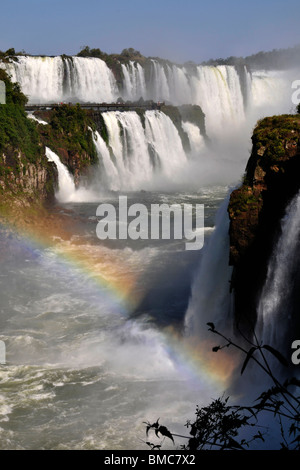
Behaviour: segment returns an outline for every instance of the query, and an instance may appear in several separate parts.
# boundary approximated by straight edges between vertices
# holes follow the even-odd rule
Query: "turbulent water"
[[[209,145],[195,123],[185,120],[181,124],[191,148],[187,151],[172,120],[161,111],[146,111],[142,117],[134,111],[102,113],[109,136],[105,143],[99,132],[90,131],[99,157],[88,185],[77,187],[67,168],[49,147],[46,152],[47,158],[58,166],[59,187],[56,195],[60,211],[76,223],[72,239],[66,240],[57,233],[53,247],[47,233],[25,237],[1,227],[0,238],[1,274],[0,339],[6,342],[7,365],[0,368],[0,448],[6,449],[146,449],[143,421],[161,419],[173,432],[186,433],[185,419],[193,419],[196,405],[204,405],[221,395],[228,384],[235,365],[234,359],[225,355],[223,360],[211,353],[211,342],[207,337],[206,322],[212,321],[232,332],[232,300],[229,290],[227,199],[231,187],[239,182],[249,155],[251,129],[256,120],[269,112],[290,112],[290,72],[239,71],[233,66],[200,66],[188,68],[152,60],[147,69],[134,62],[122,65],[123,83],[119,85],[105,62],[95,58],[23,57],[4,65],[32,103],[69,101],[90,102],[112,102],[121,97],[126,100],[151,99],[179,104],[199,104],[204,112]],[[151,204],[205,204],[204,249],[197,251],[186,251],[182,240],[99,240],[96,236],[96,209],[100,202],[110,203],[117,207],[119,194],[128,196],[128,204],[142,203],[150,210]],[[283,241],[279,243],[272,267],[275,285],[269,274],[261,304],[261,317],[266,325],[271,315],[279,313],[276,290],[285,291],[287,277],[278,260],[283,259],[288,271],[293,260],[286,248],[291,245],[285,235],[289,229],[293,239],[299,232],[298,211],[294,203],[283,226]]]
[[[157,241],[140,243],[129,241],[102,243],[96,238],[96,203],[69,204],[65,208],[74,210],[81,227],[70,242],[62,241],[54,248],[47,248],[21,237],[12,236],[6,247],[0,278],[1,288],[1,339],[5,341],[7,349],[7,365],[0,369],[1,396],[0,417],[1,448],[43,448],[128,449],[145,448],[145,431],[142,421],[159,417],[174,430],[182,432],[185,419],[193,416],[195,404],[209,399],[222,389],[222,371],[213,373],[194,362],[192,351],[181,350],[173,330],[182,323],[189,296],[192,275],[199,260],[200,252],[187,253],[179,240],[161,242]],[[152,202],[183,203],[206,202],[206,232],[208,236],[213,227],[215,211],[225,194],[221,187],[196,194],[129,194],[129,202],[142,202],[148,206]],[[117,205],[116,196],[105,200]]]

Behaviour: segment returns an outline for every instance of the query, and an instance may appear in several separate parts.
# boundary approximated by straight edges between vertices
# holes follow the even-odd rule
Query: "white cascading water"
[[[59,156],[47,147],[46,148],[46,156],[49,161],[54,162],[57,168],[58,174],[58,185],[59,189],[56,195],[57,199],[61,202],[66,202],[71,200],[74,193],[76,193],[76,189],[74,181],[67,168],[60,160]]]
[[[123,98],[133,101],[138,101],[141,97],[144,99],[148,98],[148,94],[146,84],[144,70],[140,64],[130,61],[128,65],[122,64],[122,69],[124,77],[124,87]]]
[[[103,116],[109,135],[109,145],[111,147],[119,177],[120,185],[119,189],[125,189],[130,190],[141,189],[143,183],[147,182],[151,179],[153,167],[149,158],[148,149],[143,127],[140,119],[137,113],[133,111],[125,112],[118,112],[105,112]]]
[[[134,111],[124,112],[103,112],[103,116],[109,137],[109,150],[100,135],[96,133],[95,143],[103,172],[101,179],[106,188],[112,190],[137,190],[151,185],[155,172],[159,170],[160,176],[168,178],[175,177],[179,169],[184,167],[187,160],[178,131],[169,117],[159,111],[145,111],[145,130],[138,114]]]
[[[239,125],[244,123],[245,118],[243,98],[238,74],[233,66],[219,66],[215,67],[199,66],[197,69],[197,78],[193,78],[194,98],[194,102],[200,106],[205,114],[207,131],[210,136],[215,137],[224,133],[225,129],[231,131]]]
[[[231,328],[233,324],[232,317],[232,298],[230,292],[230,282],[233,268],[228,265],[229,247],[229,218],[227,210],[229,199],[229,194],[223,202],[217,214],[215,228],[208,242],[203,248],[201,261],[193,282],[191,295],[185,317],[185,323],[186,335],[201,338],[207,338],[207,323],[212,322],[225,333],[224,328],[228,334],[228,328],[232,332]]]
[[[177,130],[170,118],[160,111],[146,111],[145,116],[145,133],[147,140],[158,157],[162,172],[169,177],[176,176],[176,172],[186,164],[187,160],[178,131]]]
[[[104,61],[97,58],[87,58],[75,57],[63,59],[60,56],[56,57],[39,57],[19,56],[17,61],[13,61],[3,65],[11,76],[13,81],[18,81],[25,95],[29,97],[29,103],[46,103],[66,101],[103,102],[110,102],[115,101],[118,92],[116,82],[113,74]]]
[[[191,148],[191,151],[192,155],[198,156],[200,154],[205,150],[206,146],[204,137],[201,135],[199,127],[192,123],[187,121],[183,122],[182,121],[182,126],[183,130],[187,133],[189,140]]]
[[[290,96],[290,81],[288,72],[257,71],[251,74],[244,68],[245,79],[244,90],[245,98],[243,96],[239,74],[234,66],[225,65],[213,66],[198,66],[192,74],[187,68],[175,65],[163,64],[155,60],[151,60],[151,68],[147,80],[136,78],[142,74],[135,68],[132,62],[123,67],[126,85],[126,99],[132,99],[139,98],[170,102],[175,105],[190,104],[196,104],[200,106],[205,114],[207,132],[210,137],[215,138],[227,132],[234,132],[236,128],[245,124],[246,119],[250,116],[254,124],[256,119],[260,117],[260,111],[268,106],[277,112],[289,112]],[[245,100],[247,105],[245,110]]]
[[[285,336],[287,334],[291,319],[291,312],[289,306],[293,285],[293,281],[297,267],[300,231],[300,192],[292,201],[286,209],[286,213],[281,224],[281,234],[276,246],[272,257],[269,263],[267,277],[260,299],[257,310],[258,314],[257,324],[259,337],[263,342],[278,348],[284,344]]]
[[[28,118],[33,120],[39,123],[40,124],[44,125],[48,125],[49,123],[37,117],[31,113],[28,113],[27,116]]]
[[[197,104],[202,108],[206,116],[206,126],[209,137],[214,138],[222,136],[226,132],[234,131],[250,117],[252,126],[266,109],[276,112],[290,112],[290,91],[291,79],[288,72],[279,72],[257,71],[251,74],[245,69],[244,95],[246,95],[247,109],[244,102],[239,74],[234,66],[223,65],[217,66],[196,66],[192,72],[185,67],[160,62],[154,59],[150,61],[150,70],[146,71],[140,64],[132,61],[122,65],[123,77],[123,85],[119,91],[114,75],[105,62],[97,58],[67,57],[41,57],[19,56],[17,60],[0,64],[4,68],[9,72],[13,80],[19,82],[23,91],[29,98],[30,103],[43,103],[67,101],[96,102],[115,102],[120,95],[126,100],[151,99],[155,101],[167,101],[174,105]]]
[[[98,131],[93,133],[93,141],[96,148],[97,153],[99,160],[102,164],[100,171],[104,170],[105,176],[100,175],[101,180],[106,188],[108,188],[113,191],[117,191],[121,188],[121,184],[120,177],[117,166],[114,163],[111,157],[109,149],[107,147],[105,142],[101,136]]]
[[[71,98],[76,97],[81,101],[100,102],[111,102],[115,101],[118,93],[116,82],[113,74],[104,61],[97,58],[87,58],[73,57],[71,61],[67,61],[69,73],[68,72],[69,82],[65,86],[67,90],[70,90]]]
[[[77,202],[94,202],[99,200],[99,194],[95,193],[92,189],[87,189],[83,187],[76,188],[73,177],[69,172],[67,168],[61,161],[58,155],[56,154],[50,149],[46,146],[46,156],[49,161],[54,162],[57,168],[58,174],[58,190],[56,194],[56,198],[60,203]]]
[[[291,98],[291,84],[295,73],[290,77],[288,72],[276,71],[272,71],[268,72],[264,71],[254,72],[253,71],[251,81],[251,92],[249,93],[250,99],[250,110],[256,110],[256,117],[258,118],[263,117],[272,113],[276,114],[284,112],[288,113],[293,112]]]

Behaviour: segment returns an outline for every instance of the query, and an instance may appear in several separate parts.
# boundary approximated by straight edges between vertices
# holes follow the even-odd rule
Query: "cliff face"
[[[50,202],[54,200],[54,195],[57,184],[57,171],[55,165],[47,160],[45,155],[38,159],[33,163],[28,161],[25,154],[16,149],[11,149],[2,154],[0,158],[0,189],[1,201],[5,202],[8,200],[22,200],[24,204],[35,202]]]
[[[41,141],[38,131],[34,122],[27,118],[24,107],[26,102],[26,98],[21,91],[18,84],[13,84],[4,70],[0,70],[0,79],[4,81],[6,86],[6,104],[0,104],[0,206],[1,210],[10,209],[14,204],[20,206],[27,206],[35,202],[39,204],[54,199],[54,194],[57,182],[57,175],[56,168],[47,159],[45,153],[45,149]]]
[[[35,114],[50,125],[47,126],[43,125],[38,125],[41,141],[59,156],[62,162],[69,170],[73,175],[75,184],[78,185],[84,179],[92,165],[98,162],[97,154],[93,142],[91,129],[95,130],[96,126],[92,118],[89,113],[78,106],[67,105],[63,104],[49,111],[38,111]]]
[[[285,115],[266,118],[259,122],[254,131],[252,139],[253,145],[251,156],[248,162],[242,186],[231,194],[228,210],[230,221],[230,263],[233,267],[232,287],[235,294],[236,321],[249,327],[249,319],[253,325],[256,318],[256,308],[258,299],[266,277],[268,263],[274,244],[280,234],[280,223],[287,205],[293,196],[300,190],[300,115]]]
[[[27,117],[24,106],[27,100],[26,96],[22,93],[18,84],[12,83],[5,71],[0,68],[0,80],[4,81],[6,86],[6,104],[0,104],[0,208],[3,213],[13,207],[28,206],[34,203],[39,205],[45,202],[54,201],[54,196],[58,181],[57,169],[54,163],[49,162],[45,154],[45,145],[57,153],[74,176],[74,181],[78,184],[85,176],[93,164],[98,162],[96,150],[94,146],[91,129],[95,129],[95,124],[90,116],[78,106],[61,105],[50,111],[44,111],[45,115],[41,116],[50,125],[42,125]]]

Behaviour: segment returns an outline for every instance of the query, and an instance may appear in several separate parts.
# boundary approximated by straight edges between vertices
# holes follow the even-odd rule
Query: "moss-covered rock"
[[[280,223],[288,203],[300,189],[300,115],[285,115],[265,118],[259,122],[254,130],[252,139],[253,145],[252,152],[248,162],[242,186],[231,194],[228,210],[230,221],[230,264],[234,267],[233,271],[232,286],[235,292],[236,319],[250,326],[255,321],[257,302],[266,277],[268,262],[270,258],[274,244],[280,234]]]
[[[83,109],[78,105],[71,105],[63,104],[47,111],[39,111],[35,114],[50,124],[47,126],[39,124],[39,131],[43,144],[59,155],[60,159],[74,176],[75,184],[79,184],[82,177],[86,175],[91,165],[98,163],[97,153],[93,142],[92,133],[96,129],[96,125],[89,111]]]

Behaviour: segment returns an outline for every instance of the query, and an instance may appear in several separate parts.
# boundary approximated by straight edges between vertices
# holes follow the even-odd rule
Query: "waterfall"
[[[183,168],[187,161],[180,137],[176,128],[170,118],[160,111],[146,111],[144,117],[144,127],[141,119],[135,111],[123,112],[115,111],[103,113],[103,117],[108,133],[109,139],[108,148],[99,133],[95,133],[94,140],[99,158],[102,173],[101,177],[102,185],[111,190],[138,190],[151,187],[154,177],[159,173],[160,177],[171,180]]]
[[[287,72],[276,71],[267,72],[263,71],[252,73],[252,77],[250,85],[250,110],[257,110],[257,114],[256,117],[261,117],[272,113],[287,112],[287,113],[291,112],[290,106],[291,102],[291,80],[289,77]]]
[[[177,169],[183,168],[187,161],[186,157],[179,134],[171,119],[163,113],[158,111],[146,111],[145,116],[145,130],[147,139],[151,147],[159,159],[159,164],[161,165],[163,173],[170,177],[175,176]]]
[[[237,70],[234,66],[225,65],[213,66],[197,66],[190,68],[152,59],[147,60],[145,66],[133,61],[121,65],[123,76],[123,82],[119,89],[113,73],[102,59],[87,57],[40,57],[18,56],[16,60],[12,60],[8,63],[1,62],[0,66],[8,71],[14,81],[19,82],[23,91],[29,98],[29,103],[72,102],[115,102],[119,96],[127,100],[135,101],[139,99],[169,102],[174,105],[193,104],[199,105],[205,113],[206,127],[209,137],[214,138],[236,131],[250,119],[250,126],[254,125],[256,120],[264,114],[274,112],[290,112],[290,72],[258,71],[251,73],[246,68]]]
[[[100,171],[104,170],[104,178],[102,175],[101,181],[104,187],[109,189],[115,191],[119,190],[121,188],[121,184],[120,177],[117,166],[115,166],[105,142],[102,138],[100,134],[96,131],[93,135],[93,141],[96,148],[97,153],[100,163],[102,163]]]
[[[170,90],[168,80],[165,71],[164,67],[156,61],[152,59],[151,64],[151,76],[150,80],[151,88],[151,93],[155,101],[162,101],[164,100],[168,101],[172,101],[172,98],[170,94]]]
[[[56,194],[56,197],[60,203],[75,202],[94,202],[99,201],[99,195],[92,190],[82,187],[76,188],[73,177],[69,172],[67,168],[61,161],[58,155],[51,150],[46,146],[46,156],[49,161],[54,162],[57,168],[58,174],[58,190]]]
[[[113,156],[118,173],[120,184],[119,189],[130,189],[128,190],[142,189],[144,183],[151,180],[153,167],[149,158],[147,141],[146,140],[142,123],[137,113],[133,111],[127,112],[118,112],[112,112],[104,113],[103,116],[109,135],[109,144],[112,150]]]
[[[215,137],[244,123],[245,119],[243,97],[238,74],[233,66],[219,66],[215,67],[199,66],[197,69],[197,77],[193,79],[194,95],[194,103],[200,105],[206,117],[206,126],[209,135]]]
[[[146,99],[148,98],[148,94],[146,86],[145,76],[143,67],[140,64],[130,61],[128,65],[122,64],[122,69],[124,77],[124,91],[123,98],[133,101],[137,101],[141,98]]]
[[[267,108],[279,112],[288,112],[290,100],[290,81],[288,72],[257,71],[251,74],[246,67],[239,74],[236,68],[228,65],[210,66],[197,66],[193,72],[184,67],[160,62],[151,58],[150,69],[147,73],[142,73],[142,67],[138,64],[131,63],[122,66],[125,84],[125,98],[132,100],[139,98],[170,102],[174,105],[191,104],[196,104],[200,106],[205,114],[207,131],[209,136],[214,138],[229,132],[233,132],[240,127],[245,125],[248,117],[252,117],[251,126],[261,116],[261,112]]]
[[[28,118],[33,120],[39,123],[40,124],[44,125],[48,125],[49,123],[37,117],[31,113],[28,113],[27,116]]]
[[[281,223],[281,234],[275,248],[268,267],[267,278],[260,299],[257,310],[258,314],[257,324],[259,336],[263,342],[278,348],[284,348],[291,346],[286,337],[293,329],[293,303],[295,292],[298,290],[296,285],[299,269],[299,260],[298,255],[299,251],[300,231],[300,193],[298,193],[286,209],[286,213]]]
[[[205,150],[206,146],[205,141],[202,135],[201,135],[199,127],[194,124],[190,122],[186,121],[187,122],[182,122],[182,126],[183,130],[187,133],[189,140],[191,148],[192,155],[197,156],[202,152]]]
[[[104,61],[97,58],[90,58],[72,57],[68,58],[56,57],[39,57],[19,56],[17,60],[3,65],[11,76],[12,80],[19,83],[24,94],[28,96],[30,103],[45,103],[66,101],[101,102],[114,102],[118,94],[116,82],[113,74]]]
[[[46,156],[49,161],[54,162],[57,168],[58,174],[58,185],[59,189],[56,195],[57,199],[61,202],[68,202],[76,192],[74,181],[67,168],[60,160],[59,156],[52,151],[46,146]]]
[[[232,267],[228,265],[229,247],[229,219],[227,210],[229,199],[229,194],[223,202],[216,216],[216,225],[214,230],[208,241],[204,246],[198,270],[195,276],[192,287],[192,291],[185,317],[185,326],[187,335],[207,339],[207,327],[206,323],[212,322],[225,333],[225,328],[231,330],[233,323],[231,316],[232,312],[230,288],[230,281],[232,273]]]
[[[299,314],[295,309],[295,299],[299,294],[299,259],[298,254],[300,247],[300,192],[292,201],[287,208],[281,224],[281,233],[269,263],[266,281],[262,291],[257,310],[258,315],[256,332],[259,340],[282,351],[291,346],[292,341],[297,338],[293,337],[295,330],[295,316]],[[228,198],[223,203],[217,215],[215,228],[213,233],[202,251],[202,257],[193,283],[191,296],[185,318],[186,331],[188,335],[196,335],[200,338],[207,336],[206,322],[213,322],[223,333],[233,321],[228,320],[232,314],[231,297],[229,290],[232,268],[228,265],[229,247],[229,237],[228,233],[229,221],[227,212]]]
[[[70,88],[71,92],[71,98],[77,97],[80,101],[101,102],[112,102],[116,100],[118,91],[115,79],[112,72],[107,66],[105,62],[97,58],[87,58],[73,57],[69,65],[72,64],[73,73],[70,74],[71,80],[71,84]]]

